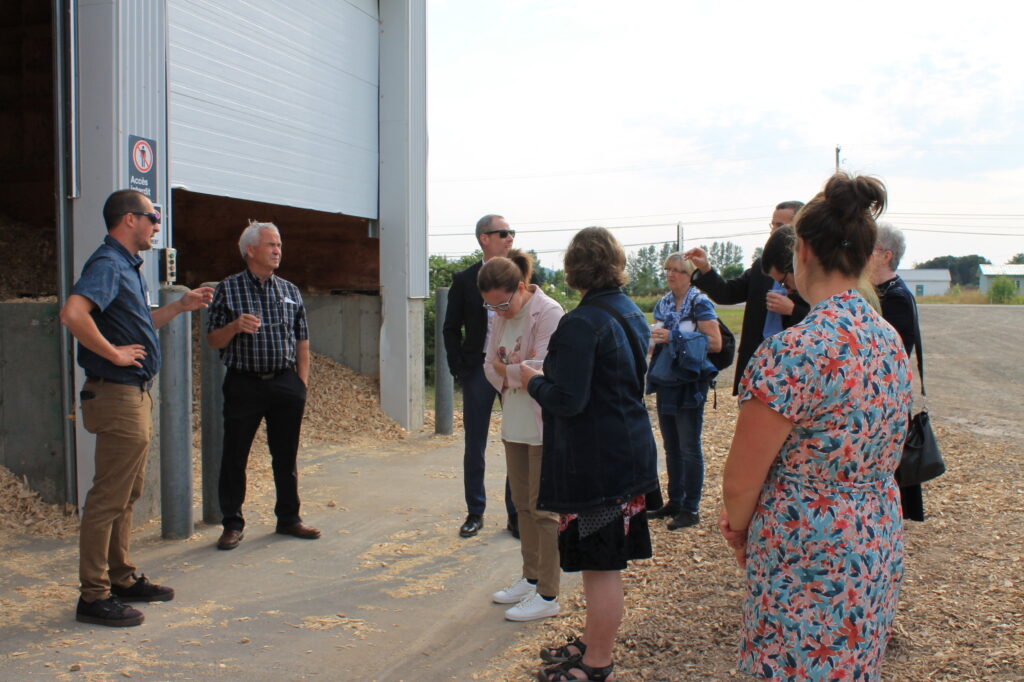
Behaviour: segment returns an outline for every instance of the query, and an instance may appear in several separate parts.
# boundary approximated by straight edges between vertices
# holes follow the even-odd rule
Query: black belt
[[[155,383],[156,379],[152,377],[148,379],[136,379],[124,380],[110,379],[102,377],[87,375],[87,380],[94,381],[101,383],[111,383],[130,386],[137,387],[143,392],[147,392],[151,390]]]
[[[233,368],[228,368],[229,372],[266,381],[275,378],[293,370],[293,366],[284,368],[264,373]]]

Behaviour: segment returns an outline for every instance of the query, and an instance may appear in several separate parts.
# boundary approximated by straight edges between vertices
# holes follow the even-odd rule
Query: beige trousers
[[[95,474],[83,510],[80,527],[80,577],[82,598],[88,602],[109,597],[111,584],[129,586],[136,568],[128,558],[133,505],[142,492],[147,450],[153,434],[152,412],[153,402],[151,395],[135,386],[90,379],[83,386],[82,407],[85,429],[96,435]]]
[[[513,501],[517,510],[523,561],[523,577],[537,581],[537,593],[548,596],[557,596],[559,591],[560,573],[557,532],[560,515],[550,512],[538,511],[536,507],[539,490],[541,468],[542,446],[533,446],[521,443],[503,441],[506,453],[507,471]]]

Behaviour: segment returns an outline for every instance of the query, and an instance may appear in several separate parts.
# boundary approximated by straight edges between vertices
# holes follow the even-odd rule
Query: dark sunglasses
[[[145,217],[149,219],[151,223],[156,224],[161,224],[161,214],[154,212],[149,212],[129,211],[122,215],[130,214]]]
[[[499,238],[504,239],[510,236],[515,237],[515,230],[496,230],[483,233],[487,235],[498,234]]]

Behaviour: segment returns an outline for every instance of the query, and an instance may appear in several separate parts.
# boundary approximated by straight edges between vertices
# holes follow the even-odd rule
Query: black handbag
[[[900,486],[917,485],[942,475],[946,469],[936,439],[932,430],[925,400],[922,410],[911,418],[899,466],[896,471],[896,480]],[[916,339],[916,351],[922,397],[926,398],[924,378],[922,342],[915,301],[914,308]]]

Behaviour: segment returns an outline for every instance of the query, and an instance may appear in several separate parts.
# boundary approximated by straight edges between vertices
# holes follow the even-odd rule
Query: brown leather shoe
[[[217,548],[221,550],[230,550],[236,548],[244,537],[244,534],[242,530],[232,529],[225,529],[222,534],[217,543]]]
[[[299,538],[312,540],[317,539],[321,536],[321,532],[316,528],[306,525],[300,522],[287,526],[278,526],[276,529],[276,534],[289,535]]]

